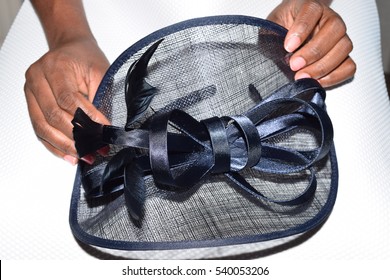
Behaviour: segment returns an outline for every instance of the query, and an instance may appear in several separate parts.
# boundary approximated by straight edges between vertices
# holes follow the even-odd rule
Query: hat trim
[[[331,165],[331,184],[328,199],[322,209],[310,220],[298,226],[282,231],[274,232],[266,234],[242,236],[219,239],[213,239],[190,241],[149,242],[141,242],[113,240],[109,240],[94,236],[87,233],[83,230],[77,221],[77,217],[78,201],[80,196],[81,174],[80,166],[77,171],[71,201],[70,214],[69,219],[71,228],[74,235],[77,239],[87,244],[100,247],[113,249],[138,251],[149,250],[168,250],[226,246],[253,243],[267,241],[286,237],[306,232],[320,226],[330,214],[333,208],[336,199],[338,186],[338,168],[335,148],[333,144],[329,154]]]

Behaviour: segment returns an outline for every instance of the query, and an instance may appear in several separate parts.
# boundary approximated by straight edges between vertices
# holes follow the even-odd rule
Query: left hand
[[[284,46],[287,51],[293,53],[290,59],[290,66],[293,71],[296,71],[295,79],[306,78],[310,77],[318,80],[323,87],[330,87],[341,83],[353,77],[356,71],[356,65],[349,55],[353,48],[353,44],[346,32],[346,26],[342,18],[325,3],[331,1],[309,0],[285,0],[270,13],[267,19],[277,23],[283,26],[289,30],[285,38]]]
[[[93,38],[83,38],[60,44],[51,49],[26,71],[25,95],[33,128],[38,138],[47,149],[55,155],[73,164],[77,164],[78,158],[73,139],[73,126],[71,122],[75,112],[78,107],[82,108],[94,121],[105,124],[109,124],[107,118],[91,104],[97,89],[109,65],[109,62]],[[81,159],[91,164],[95,158],[91,155]]]

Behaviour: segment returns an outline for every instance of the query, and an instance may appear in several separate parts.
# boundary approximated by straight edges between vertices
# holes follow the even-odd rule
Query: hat
[[[73,233],[78,240],[94,246],[131,251],[216,247],[267,241],[303,233],[319,226],[330,214],[336,198],[338,175],[331,120],[325,110],[325,91],[314,78],[294,81],[294,74],[288,66],[289,55],[282,47],[287,30],[277,24],[261,19],[243,16],[216,16],[189,20],[159,30],[138,41],[119,56],[106,73],[96,94],[94,105],[111,120],[111,125],[103,125],[93,122],[80,108],[76,111],[73,122],[75,144],[81,158],[107,145],[111,148],[107,156],[98,155],[93,166],[80,161],[75,180],[70,212],[70,222]]]

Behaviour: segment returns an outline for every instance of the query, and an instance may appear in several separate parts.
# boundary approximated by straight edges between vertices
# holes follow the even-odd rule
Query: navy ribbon
[[[308,201],[316,191],[316,177],[313,165],[328,154],[333,140],[333,130],[331,121],[325,109],[325,92],[318,82],[312,79],[302,79],[285,85],[268,97],[246,112],[236,116],[213,117],[199,122],[185,112],[177,109],[158,112],[151,119],[148,129],[133,129],[128,131],[124,128],[100,125],[93,122],[78,108],[74,118],[76,147],[89,140],[79,136],[76,130],[94,126],[93,149],[107,145],[116,145],[126,147],[110,160],[106,166],[97,167],[83,176],[83,186],[88,196],[97,197],[120,191],[128,184],[143,184],[143,178],[151,174],[157,187],[172,191],[186,191],[212,174],[223,174],[234,184],[250,196],[285,205],[296,205]],[[260,172],[276,174],[289,174],[309,170],[307,187],[299,194],[294,197],[286,199],[269,198],[250,185],[239,172],[249,168]],[[313,131],[320,135],[319,144],[315,149],[302,151],[273,144],[269,140],[273,137],[278,137],[298,128]],[[136,198],[137,207],[141,207],[144,193],[136,190],[143,196]],[[169,125],[177,132],[168,132]],[[110,167],[113,170],[107,178],[107,171]],[[139,211],[135,216],[139,219]]]

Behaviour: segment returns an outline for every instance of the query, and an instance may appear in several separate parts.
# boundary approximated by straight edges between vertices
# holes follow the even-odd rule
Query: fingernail
[[[305,67],[306,63],[305,59],[303,57],[297,56],[299,57],[294,57],[290,59],[290,66],[291,70],[296,71],[297,71]]]
[[[286,41],[285,45],[285,49],[289,52],[294,52],[301,44],[301,40],[299,36],[295,34],[294,34]]]
[[[94,156],[90,154],[91,155],[87,155],[81,158],[81,160],[82,160],[88,164],[92,165],[93,164],[95,160],[95,156]]]
[[[78,161],[77,158],[74,157],[69,155],[65,155],[63,158],[64,160],[74,166],[75,165],[76,165]]]
[[[102,156],[107,156],[110,150],[109,146],[104,146],[106,147],[101,148],[98,150],[96,151]]]
[[[307,78],[311,78],[311,76],[309,74],[305,73],[297,73],[295,76],[295,80],[297,80]]]

